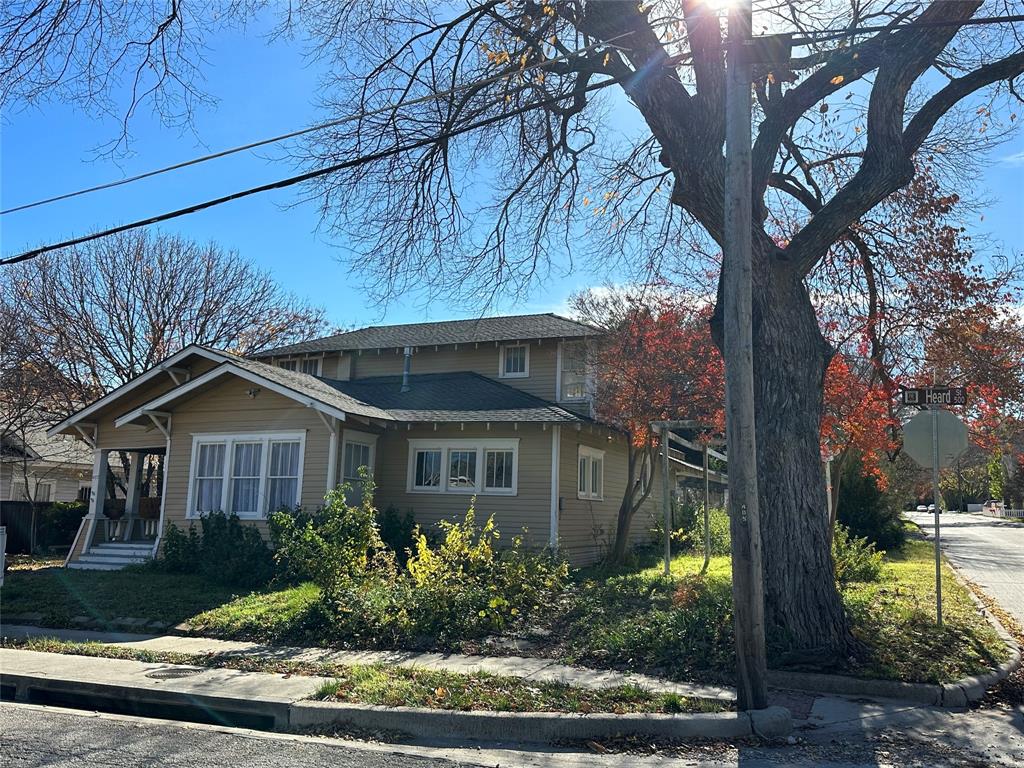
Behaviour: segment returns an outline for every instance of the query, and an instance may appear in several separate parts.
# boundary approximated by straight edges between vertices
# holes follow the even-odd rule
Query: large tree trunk
[[[833,352],[821,334],[813,307],[802,281],[793,278],[784,267],[775,266],[761,272],[753,290],[753,329],[758,478],[765,590],[765,618],[769,647],[784,651],[784,660],[815,660],[843,658],[857,647],[835,582],[824,475],[820,455],[820,427],[825,372]],[[716,341],[721,348],[721,315],[716,312],[713,329]]]

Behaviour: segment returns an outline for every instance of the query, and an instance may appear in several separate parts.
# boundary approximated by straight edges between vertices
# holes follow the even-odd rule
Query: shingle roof
[[[532,395],[472,372],[410,375],[410,391],[401,393],[402,376],[374,377],[349,381],[329,381],[330,385],[358,400],[385,410],[393,420],[415,422],[507,422],[511,421],[534,422],[584,422],[586,418]]]
[[[260,352],[257,356],[261,358],[274,356],[348,350],[430,346],[435,345],[556,338],[574,338],[599,335],[602,331],[591,326],[550,313],[538,314],[369,327],[319,339],[298,343]]]
[[[300,372],[288,370],[254,360],[235,358],[226,364],[238,366],[269,380],[343,411],[372,418],[387,419],[392,418],[387,412],[371,404],[352,397],[333,385],[337,382]]]

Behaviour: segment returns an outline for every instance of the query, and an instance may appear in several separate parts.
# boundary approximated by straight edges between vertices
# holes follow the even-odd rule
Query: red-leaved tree
[[[607,335],[593,353],[597,418],[628,433],[627,484],[618,510],[615,538],[609,554],[610,562],[621,562],[628,550],[631,522],[654,486],[657,435],[650,423],[668,419],[691,419],[700,421],[716,432],[724,431],[723,361],[711,338],[709,322],[712,307],[707,303],[656,286],[630,291],[614,290],[582,293],[573,297],[574,311],[585,321],[604,329]]]

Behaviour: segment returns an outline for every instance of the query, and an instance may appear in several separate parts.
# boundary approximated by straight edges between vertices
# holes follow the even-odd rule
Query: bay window
[[[474,439],[422,440],[414,439],[410,443],[407,488],[408,492],[453,493],[487,495],[517,495],[518,439]]]
[[[301,476],[305,433],[250,433],[231,435],[194,435],[188,498],[188,516],[193,517],[216,511],[225,511],[247,519],[261,518],[278,509],[295,507],[299,504],[301,493]]]

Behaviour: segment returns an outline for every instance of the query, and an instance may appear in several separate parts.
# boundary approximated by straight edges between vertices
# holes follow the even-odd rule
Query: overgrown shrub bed
[[[503,631],[532,617],[561,593],[569,577],[567,564],[544,553],[527,550],[519,536],[499,549],[500,534],[491,518],[478,525],[472,505],[460,522],[441,522],[437,543],[431,543],[426,533],[395,513],[380,516],[373,505],[373,481],[366,476],[360,504],[347,503],[344,488],[328,493],[323,508],[312,513],[280,511],[271,515],[270,526],[278,583],[300,584],[275,597],[252,595],[192,621],[198,630],[276,640],[314,640],[340,646],[367,648],[452,648],[459,643]],[[215,515],[203,518],[201,531],[170,533],[162,567],[191,568],[203,573],[218,568],[231,576],[241,570],[223,564],[232,560],[232,547],[260,567],[259,572],[266,583],[264,562],[271,550],[240,535],[248,529],[233,518]],[[394,541],[409,541],[410,547],[397,552]]]

